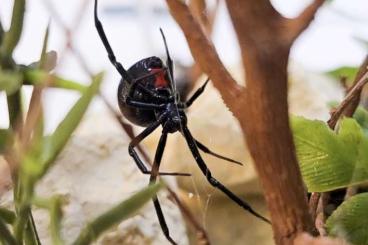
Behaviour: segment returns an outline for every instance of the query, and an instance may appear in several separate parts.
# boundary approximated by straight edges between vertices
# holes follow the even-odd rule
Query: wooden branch
[[[198,62],[203,72],[205,72],[210,78],[215,86],[219,91],[224,101],[230,108],[236,105],[236,100],[241,92],[241,86],[239,86],[224,66],[219,57],[212,42],[206,36],[203,26],[200,25],[184,2],[180,0],[166,0],[170,10],[170,12],[183,31],[194,59]]]
[[[279,245],[292,244],[295,237],[301,232],[315,233],[314,226],[308,208],[306,194],[295,153],[295,149],[289,123],[287,96],[287,68],[290,49],[292,42],[286,42],[284,36],[286,32],[284,24],[285,19],[272,6],[268,0],[253,1],[249,0],[226,0],[227,5],[240,45],[247,83],[245,101],[242,105],[242,111],[236,114],[245,135],[245,139],[253,159],[263,187],[271,218],[275,241]]]
[[[206,32],[208,38],[211,39],[211,37],[213,30],[215,19],[219,8],[219,4],[220,4],[219,0],[216,0],[215,6],[211,10],[207,9],[206,1],[204,0],[191,0],[189,6],[194,16],[196,16],[198,21],[203,25]],[[190,74],[191,80],[190,89],[191,91],[194,87],[199,78],[203,73],[198,63],[194,62],[194,63],[190,69]]]
[[[287,27],[285,30],[285,34],[289,36],[289,40],[292,42],[308,27],[314,18],[316,13],[320,7],[324,4],[325,0],[314,0],[310,5],[306,7],[302,13],[297,17],[293,19],[286,19]]]
[[[367,84],[368,80],[368,66],[364,69],[366,70],[364,74],[348,93],[344,99],[336,109],[327,123],[331,126],[330,127],[334,128],[338,120],[341,116],[345,110],[350,104],[353,101],[360,95],[361,91],[365,84]]]

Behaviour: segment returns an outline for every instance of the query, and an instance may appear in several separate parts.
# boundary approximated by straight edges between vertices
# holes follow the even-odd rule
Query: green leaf
[[[339,125],[339,130],[337,134],[328,127],[324,122],[316,120],[308,120],[301,117],[292,117],[292,126],[296,148],[297,156],[299,161],[301,172],[305,183],[309,192],[323,192],[345,187],[367,181],[368,179],[368,140],[358,123],[354,119],[348,118],[344,118]]]
[[[74,90],[81,92],[85,92],[87,88],[87,86],[81,84],[73,81],[71,80],[64,79],[58,76],[50,74],[42,70],[32,69],[25,69],[24,72],[24,77],[26,82],[33,85],[41,85],[46,84],[47,81],[51,81],[50,85],[51,87],[67,89]]]
[[[347,77],[348,82],[349,81],[352,81],[355,77],[358,71],[358,67],[348,66],[344,66],[337,68],[333,70],[327,72],[326,74],[336,79],[340,79],[342,77]]]
[[[41,155],[41,162],[43,166],[43,174],[47,171],[50,166],[51,162],[55,159],[58,154],[63,148],[67,142],[71,135],[78,125],[82,118],[95,94],[99,91],[99,87],[103,77],[103,73],[98,73],[93,79],[92,83],[75,104],[62,121],[51,136],[44,139],[43,151]]]
[[[368,245],[368,193],[362,193],[364,194],[359,194],[352,197],[339,206],[326,221],[326,229],[329,235],[343,238],[349,242],[353,245]]]
[[[65,202],[65,199],[61,196],[55,196],[49,199],[33,198],[35,199],[31,202],[33,203],[37,206],[41,208],[48,209],[48,210],[50,214],[50,231],[51,237],[53,242],[51,243],[54,245],[60,245],[64,244],[64,243],[61,236],[61,222],[63,213],[62,212],[62,206]]]
[[[17,91],[18,91],[22,84],[23,77],[21,73],[17,71],[5,70],[0,69],[0,91],[4,91],[9,95],[13,94]]]
[[[0,154],[3,154],[7,147],[7,143],[8,144],[10,139],[10,135],[11,135],[9,130],[5,129],[0,129]]]
[[[130,197],[129,199],[122,202],[108,211],[104,213],[91,222],[82,230],[76,241],[72,244],[77,245],[85,245],[90,244],[97,239],[100,234],[112,227],[118,224],[124,220],[132,216],[145,204],[152,198],[155,196],[158,191],[163,185],[159,183],[157,184],[151,185],[145,188],[139,192]]]
[[[368,135],[368,111],[363,108],[364,107],[359,106],[355,112],[353,116],[357,121],[362,128],[365,134]]]

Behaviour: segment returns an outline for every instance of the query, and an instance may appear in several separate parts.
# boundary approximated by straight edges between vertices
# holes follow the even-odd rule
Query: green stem
[[[4,34],[4,30],[0,20],[0,45],[1,45],[3,38]]]
[[[22,32],[24,15],[25,9],[25,0],[15,0],[14,2],[13,11],[10,28],[8,32],[6,32],[2,43],[0,49],[0,53],[3,59],[9,59],[12,55],[14,49],[19,41]]]
[[[12,129],[14,130],[19,126],[18,123],[21,123],[23,120],[21,100],[21,93],[22,92],[18,91],[13,94],[8,96],[7,95],[8,108],[9,118],[9,122]]]
[[[26,226],[25,234],[26,240],[25,238],[26,245],[38,245],[42,244],[40,242],[36,228],[32,214],[31,209],[29,209],[28,218],[28,222]]]

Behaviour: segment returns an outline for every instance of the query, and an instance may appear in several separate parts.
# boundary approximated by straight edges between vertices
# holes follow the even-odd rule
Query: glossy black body
[[[158,104],[165,100],[169,100],[170,96],[173,92],[169,86],[169,79],[166,73],[167,68],[164,66],[162,60],[154,56],[139,61],[129,68],[127,71],[131,78],[132,82],[122,78],[119,85],[117,93],[119,107],[123,115],[131,122],[140,126],[145,127],[154,122],[157,121],[157,110],[139,108],[127,104],[128,98],[134,101],[145,103],[153,103]],[[155,74],[152,77],[152,69],[162,69],[162,73],[165,73],[164,77],[167,82],[167,86],[163,86],[159,87],[155,86],[156,78]],[[161,100],[151,96],[143,91],[142,87],[154,92],[162,96]]]

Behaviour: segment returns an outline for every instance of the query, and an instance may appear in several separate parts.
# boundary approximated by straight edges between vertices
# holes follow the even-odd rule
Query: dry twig
[[[199,65],[202,71],[208,75],[216,88],[220,91],[222,97],[226,104],[231,108],[230,105],[235,106],[234,99],[239,95],[241,91],[240,87],[226,69],[219,57],[212,42],[208,38],[205,33],[204,27],[200,25],[189,9],[189,8],[184,2],[176,0],[166,0],[171,13],[177,22],[184,31],[184,34],[188,42],[191,51],[194,58]]]

